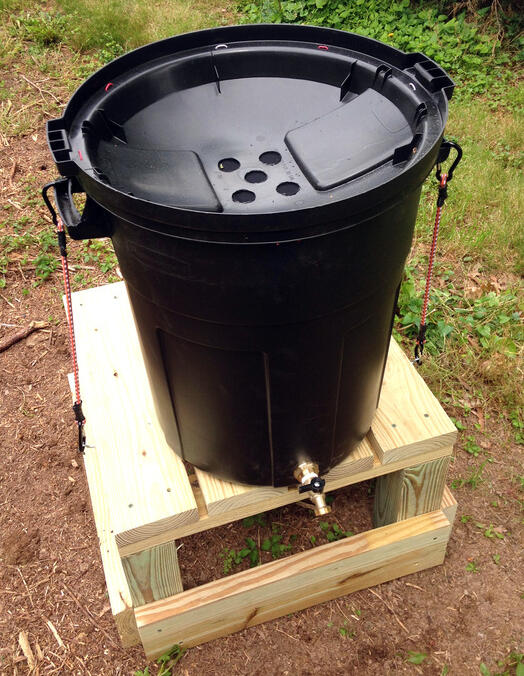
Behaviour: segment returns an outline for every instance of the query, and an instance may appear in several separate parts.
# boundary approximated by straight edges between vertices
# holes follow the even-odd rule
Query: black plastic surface
[[[105,237],[109,237],[113,233],[109,224],[106,211],[97,204],[91,197],[87,196],[81,214],[76,207],[73,198],[73,194],[83,192],[82,188],[75,179],[61,179],[54,184],[55,199],[59,214],[71,238],[76,240]]]
[[[378,402],[397,292],[411,241],[422,183],[437,159],[453,85],[444,72],[422,54],[407,54],[367,38],[338,31],[302,26],[272,25],[229,27],[177,36],[128,53],[94,74],[73,96],[61,119],[48,122],[48,140],[60,173],[75,178],[67,195],[61,186],[62,212],[72,237],[91,237],[101,223],[100,235],[110,233],[129,294],[158,413],[168,442],[176,449],[180,436],[183,457],[195,465],[227,479],[254,484],[292,485],[294,468],[303,461],[317,462],[322,473],[343,459],[368,432]],[[88,200],[82,217],[70,208],[70,190],[86,190]]]
[[[149,201],[175,205],[198,210],[211,211],[220,211],[220,205],[197,154],[191,151],[152,150],[145,148],[130,147],[126,144],[101,142],[98,146],[96,158],[97,170],[103,175],[109,175],[111,183],[115,188],[123,192]]]
[[[392,159],[396,148],[410,143],[413,137],[413,131],[402,113],[391,101],[372,89],[368,89],[360,95],[330,112],[286,134],[286,143],[299,166],[315,188],[321,190],[332,188],[359,176]]]

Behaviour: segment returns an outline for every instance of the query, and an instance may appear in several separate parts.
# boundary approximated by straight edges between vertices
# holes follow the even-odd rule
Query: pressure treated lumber
[[[374,418],[369,436],[379,459],[384,464],[410,457],[445,446],[453,445],[458,437],[456,428],[415,368],[411,364],[396,342],[392,337],[390,344],[378,409]]]
[[[452,494],[449,488],[445,486],[443,494],[442,502],[441,506],[442,510],[446,515],[452,526],[456,517],[457,507],[457,503]]]
[[[171,542],[141,552],[122,559],[123,568],[128,584],[133,606],[139,606],[181,592],[183,588],[177,556],[177,547],[176,542]]]
[[[157,657],[177,643],[187,647],[203,643],[328,600],[442,563],[451,528],[450,522],[442,510],[433,512],[319,547],[224,578],[168,598],[135,609],[138,630],[147,656],[151,658]]]
[[[126,556],[148,548],[235,521],[260,512],[297,502],[297,492],[289,489],[286,493],[282,493],[264,503],[255,503],[239,508],[233,508],[225,512],[213,515],[208,515],[202,498],[202,504],[199,521],[158,532],[153,536],[138,540],[128,540],[125,533],[117,534],[116,539],[119,552],[121,556]],[[330,474],[326,475],[326,483],[325,490],[328,492],[383,475],[386,472],[393,472],[406,466],[414,461],[418,462],[451,455],[453,447],[438,449],[430,453],[383,466],[378,459],[374,458],[372,468],[351,476],[340,479],[330,479]],[[371,453],[372,451],[369,442],[366,438],[362,443],[368,445]],[[298,500],[304,499],[299,493]]]
[[[225,513],[232,509],[242,508],[256,503],[260,505],[275,502],[279,507],[283,498],[286,502],[289,498],[289,487],[277,488],[265,486],[261,487],[255,487],[224,481],[195,467],[195,472],[209,516]],[[365,439],[349,456],[326,475],[326,480],[345,479],[372,468],[374,461],[373,450]]]
[[[373,520],[375,527],[387,525],[437,509],[441,505],[444,491],[446,474],[449,462],[449,457],[443,457],[432,461],[423,463],[381,476],[376,481]]]
[[[100,479],[104,484],[111,514],[111,524],[114,532],[136,533],[137,537],[153,535],[158,530],[198,520],[198,511],[183,462],[167,444],[157,419],[139,345],[135,326],[124,286],[120,283],[73,293],[73,302],[84,413],[92,431],[96,429],[97,449],[101,466]],[[86,456],[93,450],[88,447]],[[86,443],[93,445],[89,437]]]
[[[137,631],[131,595],[111,525],[110,502],[106,494],[102,474],[103,462],[101,464],[96,435],[96,428],[92,428],[87,421],[86,430],[89,442],[94,448],[87,449],[83,457],[93,513],[99,544],[103,568],[111,611],[117,627],[118,632],[124,647],[130,647],[139,643],[140,639]],[[74,393],[74,383],[72,374],[69,374],[69,383],[72,394]]]

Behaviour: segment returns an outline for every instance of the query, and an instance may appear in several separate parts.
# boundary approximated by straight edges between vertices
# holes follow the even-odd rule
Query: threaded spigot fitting
[[[313,504],[313,508],[316,516],[322,516],[331,512],[331,508],[327,505],[325,495],[323,492],[325,481],[318,476],[318,465],[310,462],[304,462],[299,465],[294,472],[294,476],[301,485],[299,487],[299,493],[308,493],[309,498]]]

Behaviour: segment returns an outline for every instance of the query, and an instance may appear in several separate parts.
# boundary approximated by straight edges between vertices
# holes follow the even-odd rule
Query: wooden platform
[[[303,499],[296,488],[254,487],[225,482],[195,468],[189,475],[181,459],[167,446],[156,416],[124,284],[120,282],[72,294],[88,445],[84,459],[112,611],[125,646],[141,641],[148,656],[158,655],[177,642],[194,645],[334,597],[437,564],[443,560],[456,505],[445,485],[445,475],[457,430],[398,346],[392,340],[379,407],[369,435],[349,457],[325,476],[328,491],[378,476],[374,514],[376,528],[343,541],[329,544],[225,578],[188,591],[183,591],[176,556],[176,539]]]

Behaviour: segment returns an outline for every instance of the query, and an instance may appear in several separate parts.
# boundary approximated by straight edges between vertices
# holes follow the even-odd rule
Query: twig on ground
[[[278,628],[276,628],[277,631],[285,635],[291,639],[295,641],[299,641],[299,639],[282,630]]]
[[[393,609],[378,593],[371,589],[368,589],[368,591],[379,599],[390,611],[401,628],[408,634],[409,634],[409,632],[405,625],[404,625],[398,617]]]
[[[417,585],[407,582],[406,581],[405,585],[419,590],[424,592],[428,591],[423,588]]]
[[[13,345],[27,337],[35,331],[45,328],[48,326],[47,322],[39,321],[32,321],[29,326],[22,329],[16,332],[6,339],[0,343],[0,353],[6,350]]]
[[[44,617],[43,619],[44,619],[47,625],[57,642],[60,648],[65,647],[65,645],[62,640],[56,628],[50,620]]]
[[[19,645],[26,659],[28,664],[29,670],[33,670],[35,668],[36,664],[35,658],[32,650],[30,646],[27,632],[21,630],[19,634],[18,641]]]
[[[118,647],[120,646],[107,631],[101,627],[95,619],[80,602],[78,599],[65,583],[66,582],[61,582],[69,595],[84,615],[93,625],[96,628],[110,641],[113,646]]]
[[[14,309],[15,307],[4,295],[0,294],[0,296],[10,307]]]
[[[45,93],[49,95],[58,103],[60,102],[59,98],[55,96],[52,92],[41,87],[36,83],[31,80],[24,75],[20,74],[21,77],[32,86],[39,91],[39,92],[44,100],[45,102],[45,97],[43,97],[43,93]]]
[[[26,110],[36,105],[41,105],[43,104],[39,101],[34,101],[30,103],[23,106],[16,111],[15,115],[19,115]]]
[[[16,159],[14,159],[13,162],[10,172],[9,177],[9,181],[11,185],[15,174],[18,167],[18,163]]]
[[[22,580],[24,586],[29,597],[30,602],[32,607],[34,608],[34,605],[32,597],[27,584],[23,575],[19,567],[17,565],[16,569],[20,576]]]
[[[336,604],[339,609],[341,613],[348,622],[350,621],[349,618],[344,612],[338,601],[339,600],[335,600]]]

